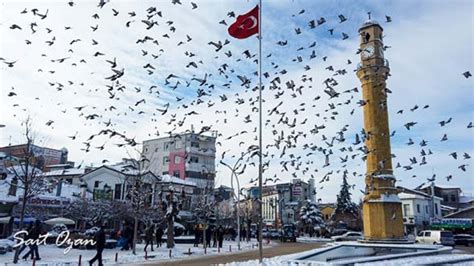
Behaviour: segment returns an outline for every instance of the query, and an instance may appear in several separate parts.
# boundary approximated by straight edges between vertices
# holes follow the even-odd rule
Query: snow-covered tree
[[[313,227],[320,226],[324,225],[324,221],[322,217],[322,215],[316,203],[309,200],[307,200],[303,202],[303,203],[299,213],[300,221],[304,226],[309,226]]]
[[[348,184],[347,179],[347,170],[345,170],[343,176],[343,182],[341,186],[341,189],[338,196],[337,197],[337,201],[336,205],[335,214],[347,213],[351,213],[355,215],[357,215],[358,211],[358,208],[356,204],[351,201],[351,194],[350,190],[351,186]]]
[[[107,220],[116,219],[124,220],[125,219],[131,217],[130,208],[126,203],[118,201],[108,200],[95,200],[83,198],[78,198],[71,202],[71,203],[66,209],[66,217],[70,218],[74,220],[83,222],[79,226],[83,228],[83,229],[88,226],[93,226],[99,223],[101,223]]]

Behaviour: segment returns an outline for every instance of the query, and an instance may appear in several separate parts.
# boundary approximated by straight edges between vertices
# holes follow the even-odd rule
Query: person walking
[[[209,225],[205,232],[206,239],[206,243],[204,243],[205,245],[206,246],[210,248],[211,246],[211,240],[212,230],[210,226]]]
[[[225,233],[223,228],[221,224],[217,230],[216,234],[219,248],[222,248],[223,246],[224,235]]]
[[[145,244],[144,251],[147,252],[147,248],[150,244],[151,246],[151,251],[154,251],[153,246],[153,239],[154,229],[154,225],[151,223],[145,231]]]
[[[92,266],[95,261],[97,260],[99,266],[103,266],[102,257],[102,253],[105,247],[106,239],[103,225],[101,225],[100,228],[95,235],[94,241],[95,239],[96,243],[96,255],[89,261],[89,265],[91,265]]]
[[[21,246],[17,247],[14,254],[14,258],[13,262],[14,264],[18,263],[18,260],[21,254],[27,247],[28,246],[23,243]],[[26,233],[24,230],[24,233],[18,235],[18,236],[26,241],[26,240],[31,239],[31,235],[33,226],[33,222],[30,222],[26,231]]]
[[[200,240],[200,231],[199,224],[196,224],[194,227],[194,245],[193,245],[194,247],[198,247]]]
[[[216,248],[217,246],[217,228],[213,227],[212,232],[213,243],[213,247]]]
[[[27,261],[28,256],[31,255],[31,259],[37,260],[41,260],[40,255],[39,257],[39,252],[37,243],[40,236],[42,232],[41,221],[37,219],[36,221],[35,219],[35,224],[32,228],[30,232],[28,234],[27,239],[33,240],[33,245],[32,243],[29,247],[30,249],[22,258]]]
[[[162,239],[164,232],[161,226],[161,225],[158,224],[156,227],[156,230],[155,235],[157,244],[157,248],[161,247],[163,241],[162,240]]]

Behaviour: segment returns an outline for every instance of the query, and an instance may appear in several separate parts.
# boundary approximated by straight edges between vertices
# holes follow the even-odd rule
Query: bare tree
[[[136,254],[136,246],[139,221],[143,220],[148,217],[148,214],[154,210],[158,210],[152,206],[153,188],[153,183],[158,180],[153,180],[153,175],[148,171],[144,171],[144,163],[149,160],[141,153],[139,159],[126,159],[122,171],[127,177],[125,182],[127,189],[127,197],[129,201],[134,218],[134,226],[133,249],[133,253]]]
[[[10,186],[14,186],[22,193],[20,197],[21,204],[20,211],[20,217],[19,228],[23,228],[26,205],[28,200],[47,191],[52,187],[56,185],[54,180],[45,180],[42,175],[42,171],[34,166],[37,164],[37,158],[34,153],[33,146],[35,138],[35,135],[32,128],[32,121],[30,117],[27,117],[21,124],[24,128],[26,143],[22,151],[21,158],[18,162],[10,162],[10,168],[14,176],[10,181]]]

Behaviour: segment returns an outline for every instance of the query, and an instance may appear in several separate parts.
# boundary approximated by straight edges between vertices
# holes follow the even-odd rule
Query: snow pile
[[[474,255],[470,255],[464,254],[463,255],[457,254],[446,254],[442,255],[421,256],[405,258],[401,259],[389,260],[380,261],[376,262],[360,263],[354,265],[375,266],[384,266],[413,265],[441,264],[449,264],[454,263],[457,265],[474,265]]]
[[[400,203],[401,201],[397,194],[381,194],[380,199],[377,199],[369,200],[369,202],[383,202],[396,203]]]
[[[298,237],[297,240],[298,243],[314,243],[329,242],[333,242],[333,240],[329,238],[311,237]]]

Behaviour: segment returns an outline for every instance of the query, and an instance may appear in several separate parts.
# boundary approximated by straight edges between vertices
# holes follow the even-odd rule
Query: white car
[[[454,246],[455,244],[454,238],[452,232],[448,231],[432,230],[428,230],[424,231],[421,231],[416,238],[416,242],[418,243],[425,244],[432,244],[434,245],[439,244],[443,245]]]
[[[365,238],[361,232],[351,232],[351,231],[342,235],[336,236],[331,237],[332,240],[337,241],[355,241],[360,240]]]

